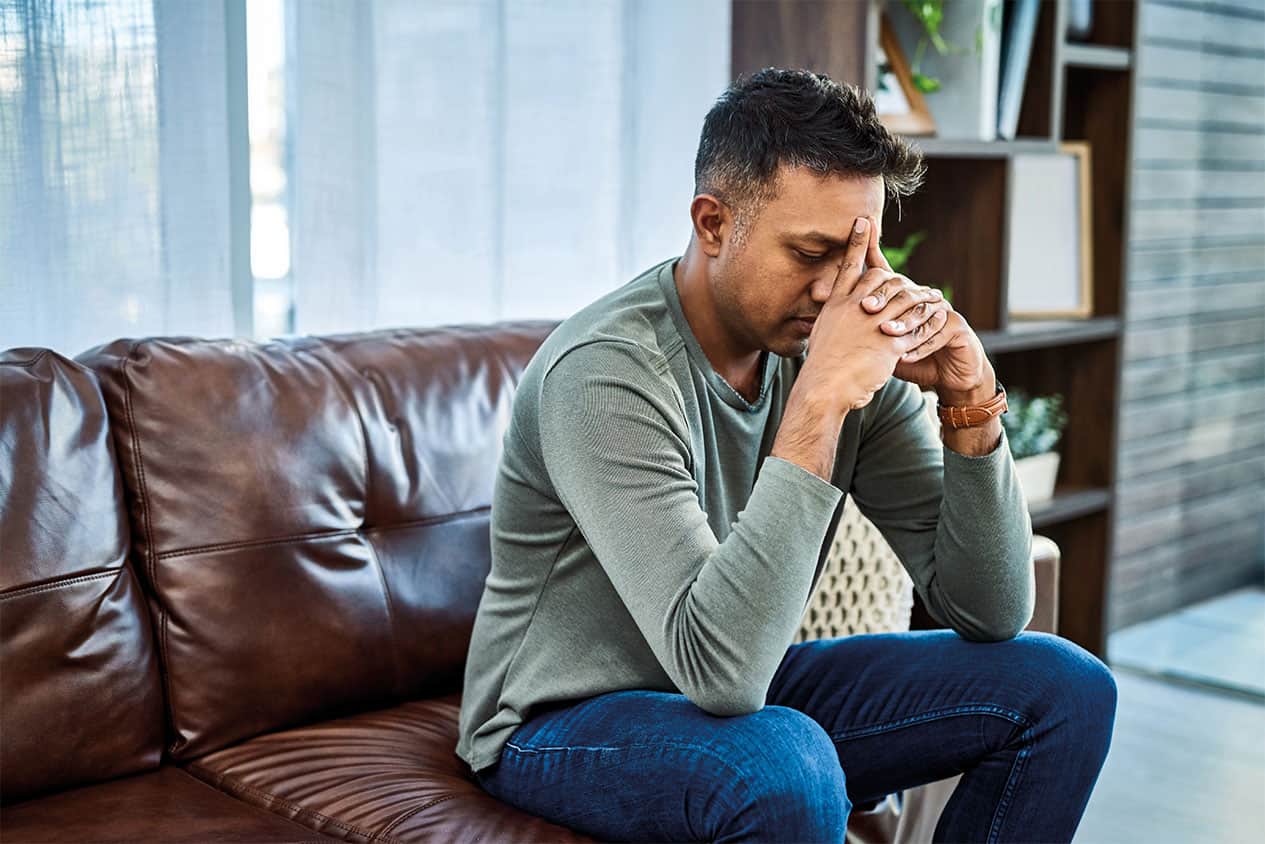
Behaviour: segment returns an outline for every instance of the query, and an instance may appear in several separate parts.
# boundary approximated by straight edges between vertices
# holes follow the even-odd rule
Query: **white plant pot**
[[[1060,454],[1056,451],[1041,454],[1014,460],[1019,481],[1026,498],[1030,504],[1046,501],[1053,497],[1060,459]]]

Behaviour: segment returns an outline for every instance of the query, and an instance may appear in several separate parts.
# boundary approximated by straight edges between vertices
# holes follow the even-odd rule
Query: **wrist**
[[[940,403],[945,406],[954,406],[958,407],[977,406],[986,402],[996,394],[997,382],[995,375],[990,371],[981,382],[974,387],[966,390],[955,390],[936,387],[936,392]]]

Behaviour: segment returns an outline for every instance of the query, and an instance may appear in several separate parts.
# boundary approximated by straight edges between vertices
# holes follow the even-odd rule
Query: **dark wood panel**
[[[1058,17],[1058,4],[1051,0],[1042,0],[1021,99],[1016,134],[1021,137],[1055,137],[1059,118],[1062,81],[1059,77],[1056,61]]]
[[[866,86],[866,63],[871,55],[867,35],[868,3],[855,0],[732,0],[731,61],[733,74],[749,73],[768,66],[803,68],[824,73],[838,81]]]
[[[1134,0],[1112,0],[1108,2],[1097,2],[1093,4],[1093,23],[1087,41],[1094,44],[1113,46],[1131,47],[1134,39]]]
[[[1120,314],[1120,294],[1124,269],[1124,250],[1127,200],[1126,179],[1129,172],[1129,133],[1121,131],[1121,119],[1130,113],[1131,86],[1129,74],[1085,68],[1069,68],[1067,72],[1067,106],[1065,114],[1065,136],[1070,139],[1087,140],[1091,145],[1091,163],[1093,206],[1092,249],[1093,306],[1095,315]]]
[[[1111,482],[1114,433],[1114,412],[1117,339],[1045,349],[1001,353],[992,356],[998,376],[1009,388],[1021,388],[1030,394],[1048,395],[1055,392],[1063,395],[1068,422],[1059,446],[1062,457],[1059,472],[1059,483],[1083,487],[1107,487]]]
[[[1059,634],[1101,657],[1105,656],[1106,599],[1107,595],[1107,563],[1109,509],[1064,522],[1045,526],[1041,532],[1049,537],[1060,547]]]
[[[943,158],[929,162],[925,183],[917,193],[903,199],[899,213],[890,204],[883,223],[883,243],[902,244],[911,233],[924,230],[929,235],[912,253],[905,273],[921,284],[940,287],[952,285],[952,304],[978,332],[1000,328],[1002,274],[1004,265],[1003,238],[1007,161],[1003,158]]]

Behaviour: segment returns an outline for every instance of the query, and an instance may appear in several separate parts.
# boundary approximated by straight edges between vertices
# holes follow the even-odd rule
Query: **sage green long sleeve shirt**
[[[510,734],[540,706],[632,687],[682,693],[708,713],[726,717],[762,708],[771,679],[797,631],[822,570],[847,492],[892,546],[931,615],[967,639],[986,641],[1012,638],[1030,622],[1035,606],[1030,519],[1005,438],[986,456],[964,456],[943,445],[916,385],[892,377],[866,407],[845,416],[830,483],[795,463],[770,455],[790,389],[805,360],[763,353],[759,396],[750,403],[713,370],[685,319],[674,283],[675,258],[659,264],[564,320],[530,359],[515,395],[494,487],[491,515],[491,568],[475,617],[465,673],[456,752],[474,771],[494,764]]]

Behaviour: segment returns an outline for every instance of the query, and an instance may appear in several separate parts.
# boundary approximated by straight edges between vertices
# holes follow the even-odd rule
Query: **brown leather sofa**
[[[183,337],[114,341],[69,359],[48,349],[16,348],[0,354],[0,838],[7,842],[590,841],[486,796],[454,752],[463,665],[473,619],[490,562],[488,520],[495,468],[518,376],[556,321],[518,321],[492,325],[390,330],[256,343]],[[1038,565],[1043,595],[1038,614],[1051,614],[1051,567]]]

